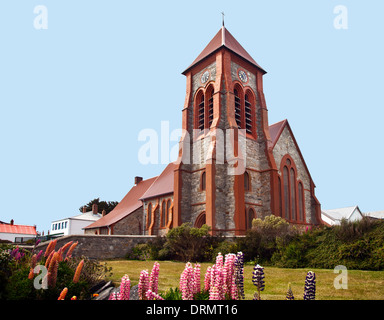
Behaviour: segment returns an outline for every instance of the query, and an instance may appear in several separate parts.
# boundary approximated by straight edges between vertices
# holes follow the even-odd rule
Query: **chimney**
[[[143,180],[143,178],[138,176],[136,176],[134,180],[135,185],[136,185]]]
[[[92,206],[92,210],[93,214],[97,214],[98,212],[98,205],[97,204],[93,204]]]
[[[10,221],[10,225],[13,225],[14,224],[14,220],[12,218]]]
[[[86,213],[86,206],[83,206],[82,211],[82,213]]]
[[[106,214],[106,210],[104,210],[106,209],[102,210],[102,216],[103,218]]]

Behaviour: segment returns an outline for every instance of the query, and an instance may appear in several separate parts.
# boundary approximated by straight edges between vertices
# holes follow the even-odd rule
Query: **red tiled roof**
[[[16,225],[6,224],[1,223],[0,226],[0,233],[6,233],[21,234],[38,235],[34,226],[20,225]]]
[[[183,73],[183,74],[192,67],[199,62],[223,46],[230,50],[241,57],[257,67],[265,73],[267,72],[256,63],[256,62],[249,54],[232,35],[227,29],[223,26],[220,30],[209,43],[199,55],[187,69]]]
[[[141,197],[142,200],[155,197],[166,194],[173,193],[174,191],[174,171],[176,167],[175,163],[170,163],[157,178],[155,181]]]
[[[275,146],[275,145],[283,130],[285,125],[287,122],[286,118],[285,120],[279,122],[269,126],[269,131],[271,139],[271,145],[272,147]]]
[[[142,206],[141,197],[153,183],[157,177],[154,177],[140,182],[136,185],[130,190],[116,207],[108,214],[83,229],[89,229],[107,226],[109,226],[115,223],[128,215]]]

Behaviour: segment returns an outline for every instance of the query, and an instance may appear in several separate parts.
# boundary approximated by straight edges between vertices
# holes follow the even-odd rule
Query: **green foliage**
[[[126,259],[133,260],[167,260],[172,258],[170,250],[166,244],[166,238],[158,236],[152,240],[146,243],[141,243],[134,246],[126,255]]]
[[[328,227],[322,229],[310,231],[295,237],[286,245],[279,245],[272,257],[271,262],[278,267],[296,267],[333,268],[338,265],[344,265],[349,269],[376,270],[384,270],[384,221],[370,221],[363,219],[364,220],[353,222],[348,222],[344,221],[340,226]]]
[[[106,211],[106,215],[107,214],[111,211],[117,206],[119,202],[115,201],[100,201],[100,198],[96,198],[92,200],[85,205],[86,209],[86,211],[92,211],[92,206],[93,204],[97,204],[98,206],[98,212],[102,212],[104,210]],[[83,212],[83,207],[85,206],[83,206],[79,208],[80,213],[81,212]]]
[[[172,229],[167,233],[166,239],[166,245],[169,249],[171,254],[177,259],[185,262],[190,261],[204,261],[207,257],[204,256],[204,252],[206,252],[211,243],[211,237],[209,233],[211,227],[204,225],[200,228],[196,228],[192,227],[190,223],[185,223],[180,226]]]
[[[182,294],[179,288],[174,288],[176,289],[170,288],[170,289],[160,295],[166,300],[182,300]]]
[[[285,246],[291,239],[297,235],[297,230],[291,226],[282,218],[271,215],[261,219],[254,219],[252,222],[252,229],[248,231],[245,238],[238,240],[238,249],[244,253],[244,257],[246,261],[256,261],[260,263],[268,264],[279,246]]]

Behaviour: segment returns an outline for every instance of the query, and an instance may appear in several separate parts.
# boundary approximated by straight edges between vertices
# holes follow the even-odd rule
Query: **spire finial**
[[[222,26],[224,27],[225,26],[224,23],[224,16],[225,16],[224,12],[221,12],[222,16]]]

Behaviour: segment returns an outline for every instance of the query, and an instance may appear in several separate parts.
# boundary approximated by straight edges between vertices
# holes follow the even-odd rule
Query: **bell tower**
[[[278,179],[275,161],[271,151],[268,147],[271,141],[268,123],[268,115],[263,90],[263,75],[267,73],[247,52],[223,25],[219,31],[193,62],[183,73],[186,77],[186,94],[182,116],[183,135],[180,141],[179,162],[174,174],[174,212],[173,227],[189,222],[198,227],[205,223],[212,227],[212,234],[239,235],[245,234],[253,218],[264,216],[277,208],[279,201],[270,195],[278,194]]]

